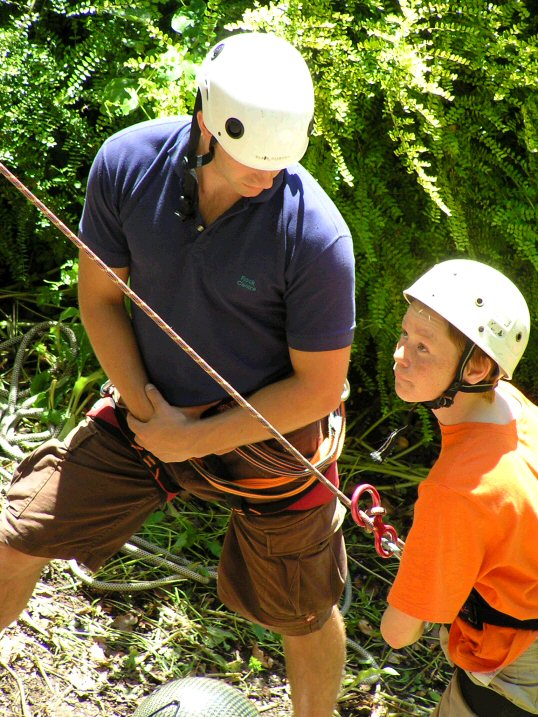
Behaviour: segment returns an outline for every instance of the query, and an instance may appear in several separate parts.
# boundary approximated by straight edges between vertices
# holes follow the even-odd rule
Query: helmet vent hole
[[[244,132],[244,127],[241,121],[236,118],[232,117],[226,121],[225,125],[225,129],[228,135],[233,139],[239,139],[243,136]]]
[[[481,333],[483,333],[485,329],[485,327],[484,326],[480,326],[479,328],[478,326],[478,331]]]
[[[475,302],[478,307],[480,307],[484,305],[484,301],[481,297],[477,298]]]
[[[523,337],[521,332],[518,332],[515,337],[517,343],[521,341]]]

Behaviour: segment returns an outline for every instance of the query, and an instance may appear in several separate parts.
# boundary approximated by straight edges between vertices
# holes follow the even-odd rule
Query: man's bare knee
[[[0,630],[8,626],[17,619],[26,606],[33,592],[42,570],[50,559],[27,555],[7,545],[0,545]]]
[[[44,567],[50,562],[49,558],[40,557],[28,555],[6,544],[0,544],[0,582],[10,582],[36,576],[36,582]]]

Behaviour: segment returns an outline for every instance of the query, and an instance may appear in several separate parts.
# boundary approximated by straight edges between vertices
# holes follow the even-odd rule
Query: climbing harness
[[[459,612],[459,617],[477,630],[483,630],[484,623],[485,624],[524,630],[538,630],[538,618],[520,620],[507,614],[497,610],[491,606],[486,601],[474,587],[470,594]]]
[[[234,508],[251,514],[276,513],[295,505],[297,501],[306,496],[318,483],[317,477],[304,468],[303,464],[291,459],[284,453],[274,450],[265,442],[243,446],[230,452],[243,460],[242,462],[264,473],[264,477],[252,477],[225,479],[226,467],[218,456],[210,458],[215,461],[214,469],[207,459],[194,459],[188,462],[208,483],[226,495]],[[319,471],[325,471],[324,476],[328,477],[329,471],[340,455],[342,449],[345,431],[344,409],[341,405],[338,410],[330,414],[327,420],[329,434],[323,441],[309,460]]]
[[[192,459],[185,462],[203,477],[205,481],[217,489],[231,508],[239,512],[259,515],[281,512],[287,509],[298,510],[327,503],[333,495],[321,486],[323,495],[314,490],[319,484],[315,476],[306,481],[301,479],[309,475],[298,462],[288,459],[285,453],[275,450],[266,441],[255,445],[244,446],[221,456],[207,456],[202,459]],[[128,443],[139,461],[143,464],[166,495],[167,502],[173,500],[179,492],[177,483],[168,476],[166,470],[161,470],[161,462],[151,453],[136,443],[134,434],[128,426],[124,409],[116,403],[117,391],[109,381],[101,387],[102,398],[86,413],[107,432]],[[343,406],[327,417],[327,435],[310,460],[336,485],[338,477],[335,463],[342,449],[345,424]],[[295,434],[315,431],[316,437],[322,429],[323,420],[298,430]],[[230,457],[234,465],[235,478],[228,477],[228,464],[224,461]],[[237,471],[248,472],[249,477],[237,477]],[[250,477],[255,470],[266,475],[258,477]],[[224,402],[229,408],[232,402],[228,401]]]
[[[315,466],[307,459],[261,414],[227,381],[210,366],[191,346],[121,279],[40,200],[0,161],[0,173],[37,208],[80,250],[84,252],[134,304],[150,318],[176,344],[240,406],[264,426],[269,433],[300,463],[336,496],[351,512],[354,520],[361,519],[361,525],[366,531],[373,532],[379,545],[385,553],[400,557],[404,541],[395,538],[395,533],[388,531],[381,521],[358,508],[356,500],[352,511],[353,501],[338,488]],[[381,557],[388,557],[384,553]]]

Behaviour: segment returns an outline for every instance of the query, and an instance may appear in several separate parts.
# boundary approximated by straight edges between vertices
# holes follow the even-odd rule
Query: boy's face
[[[402,322],[402,331],[394,355],[395,392],[405,402],[420,402],[434,400],[444,392],[453,381],[460,357],[460,353],[450,337],[447,321],[431,310],[418,302],[414,301],[407,310]]]

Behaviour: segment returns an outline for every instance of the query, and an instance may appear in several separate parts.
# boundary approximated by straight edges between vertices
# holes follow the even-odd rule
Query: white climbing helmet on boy
[[[488,265],[471,259],[453,259],[437,264],[424,274],[410,287],[403,292],[407,300],[416,299],[444,318],[460,331],[497,363],[506,378],[510,379],[527,346],[530,328],[530,317],[527,304],[519,289],[503,273]]]

